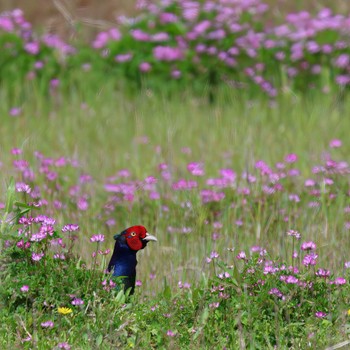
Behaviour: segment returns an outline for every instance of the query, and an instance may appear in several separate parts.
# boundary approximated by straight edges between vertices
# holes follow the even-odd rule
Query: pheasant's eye
[[[131,232],[131,234],[129,234],[133,237],[137,235],[136,234],[135,232]]]

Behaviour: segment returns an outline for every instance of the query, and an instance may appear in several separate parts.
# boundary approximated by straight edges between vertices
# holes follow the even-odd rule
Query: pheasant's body
[[[113,276],[119,277],[123,277],[124,290],[131,288],[130,294],[134,293],[136,277],[136,269],[137,261],[136,257],[137,251],[144,248],[150,240],[156,241],[155,237],[148,234],[146,230],[143,226],[133,226],[124,231],[121,234],[113,236],[116,240],[113,254],[108,266],[108,271],[113,271]]]
[[[119,236],[116,241],[112,257],[108,267],[108,271],[113,271],[113,276],[119,277],[120,276],[126,276],[123,280],[124,288],[126,290],[131,287],[131,294],[134,292],[134,288],[136,279],[136,268],[137,262],[136,255],[137,251],[131,250],[127,245],[123,237]]]

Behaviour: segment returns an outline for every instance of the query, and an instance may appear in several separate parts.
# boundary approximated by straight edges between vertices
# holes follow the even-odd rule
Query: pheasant
[[[113,271],[113,276],[119,277],[123,277],[122,282],[124,285],[124,291],[127,291],[130,287],[130,296],[134,293],[136,274],[136,267],[137,263],[136,254],[139,250],[144,249],[149,241],[157,241],[156,237],[149,234],[144,226],[138,225],[128,228],[120,233],[115,235],[114,238],[116,240],[113,253],[110,261],[108,267],[109,272]]]

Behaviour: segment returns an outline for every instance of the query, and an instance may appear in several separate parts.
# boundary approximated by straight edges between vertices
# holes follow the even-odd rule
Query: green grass
[[[3,330],[0,336],[2,349],[15,347],[49,349],[59,342],[67,341],[74,349],[145,348],[245,348],[272,348],[277,339],[278,348],[305,349],[308,345],[307,333],[318,333],[310,342],[310,348],[333,344],[346,338],[346,323],[347,297],[336,290],[329,311],[340,307],[326,320],[317,320],[310,314],[286,320],[281,311],[272,323],[269,313],[263,316],[259,310],[269,309],[262,297],[252,304],[244,288],[245,282],[238,280],[239,287],[227,281],[233,296],[216,312],[207,306],[215,300],[208,291],[207,280],[214,278],[220,267],[206,264],[205,259],[214,250],[220,252],[220,259],[231,266],[238,251],[256,244],[263,246],[272,256],[290,262],[291,245],[284,233],[289,229],[298,229],[304,240],[315,240],[321,267],[328,267],[338,275],[343,272],[343,263],[349,259],[348,231],[343,224],[349,220],[343,208],[349,205],[347,176],[334,176],[337,198],[332,201],[322,194],[320,209],[309,209],[306,204],[310,199],[303,187],[304,180],[312,176],[312,167],[324,163],[325,152],[331,152],[333,159],[349,161],[350,145],[348,139],[350,104],[348,99],[340,103],[335,96],[319,95],[306,97],[287,95],[272,104],[264,98],[249,100],[242,92],[222,91],[214,105],[208,105],[205,98],[193,97],[190,92],[170,97],[155,96],[149,90],[135,96],[116,92],[107,83],[95,89],[84,89],[84,84],[70,92],[49,97],[41,94],[37,86],[23,86],[11,97],[3,87],[0,91],[2,124],[0,129],[3,201],[10,176],[21,177],[13,170],[11,149],[16,146],[23,150],[23,158],[29,161],[37,176],[33,183],[42,187],[46,182],[38,167],[33,152],[38,151],[51,158],[67,157],[78,160],[80,166],[58,169],[61,190],[45,196],[50,202],[56,199],[67,205],[67,210],[54,210],[51,204],[44,210],[51,210],[60,227],[71,222],[79,224],[81,228],[75,251],[91,266],[90,253],[94,249],[88,239],[94,233],[105,233],[104,249],[113,247],[112,235],[131,225],[141,223],[158,237],[159,242],[139,253],[138,277],[143,283],[132,303],[123,308],[125,299],[96,294],[85,283],[93,278],[90,271],[76,280],[85,286],[79,292],[79,283],[74,286],[75,291],[85,295],[90,304],[68,316],[57,315],[57,311],[43,308],[39,301],[35,303],[31,312],[20,299],[20,308],[12,305],[2,309]],[[262,159],[271,166],[282,161],[289,152],[297,154],[299,159],[295,166],[302,172],[300,178],[287,180],[285,184],[287,191],[300,193],[301,203],[293,204],[283,192],[271,198],[262,193],[260,180],[251,186],[251,195],[247,197],[247,205],[243,205],[244,196],[235,191],[227,191],[225,201],[211,205],[201,205],[197,190],[175,193],[162,183],[158,187],[162,200],[150,202],[142,188],[137,192],[134,205],[118,204],[110,216],[116,219],[116,225],[111,228],[104,225],[104,211],[107,195],[103,187],[107,177],[114,175],[121,169],[129,169],[133,179],[142,180],[151,175],[157,176],[159,163],[168,163],[175,179],[190,178],[185,166],[191,162],[204,162],[206,177],[217,177],[220,168],[233,168],[239,177],[244,170],[253,173],[255,161]],[[69,189],[83,172],[91,175],[95,182],[83,186],[82,191],[88,195],[90,205],[88,211],[78,211],[69,194]],[[219,240],[212,240],[213,227],[205,222],[220,221],[223,225]],[[54,317],[56,326],[53,331],[42,329],[38,325],[46,317]],[[191,234],[170,233],[167,226],[192,228]],[[12,285],[15,300],[23,281],[14,278],[5,285]],[[329,150],[328,144],[331,139],[342,139],[342,148]],[[22,106],[21,116],[12,117],[7,114],[13,106]],[[191,290],[178,290],[178,280],[191,282]],[[25,338],[26,328],[36,339],[29,343],[21,343],[20,338]],[[175,337],[165,336],[168,329],[178,331]],[[57,297],[53,301],[56,307],[66,299]],[[15,269],[10,276],[22,276],[21,271]],[[73,276],[76,262],[67,267]],[[191,148],[191,155],[181,152],[184,147]],[[45,296],[50,295],[50,289],[39,289]],[[191,202],[191,210],[180,205],[185,202]],[[62,286],[70,286],[70,273]],[[244,224],[241,228],[234,223],[243,218]],[[247,186],[244,180],[239,179],[238,186]],[[149,308],[155,304],[159,306],[154,313]],[[157,274],[154,280],[149,279],[150,272]],[[161,211],[163,205],[168,206],[169,212]],[[268,340],[263,333],[275,335]],[[226,250],[235,246],[235,254]],[[33,277],[33,285],[41,284]],[[55,276],[52,283],[58,282],[59,276]],[[321,288],[327,296],[326,285]],[[282,216],[280,209],[287,210]],[[59,294],[60,287],[53,290]]]

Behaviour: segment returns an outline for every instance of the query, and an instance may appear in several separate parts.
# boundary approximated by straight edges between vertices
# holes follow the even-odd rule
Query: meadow
[[[338,76],[349,77],[349,66],[335,63],[334,58],[348,55],[348,46],[334,44],[340,38],[331,36],[336,52],[307,54],[299,58],[320,66],[322,74],[309,85],[310,71],[292,59],[280,65],[278,73],[273,72],[271,57],[265,47],[249,64],[264,76],[264,82],[234,69],[234,79],[244,80],[243,88],[227,83],[228,66],[217,66],[217,59],[202,58],[208,66],[217,68],[217,81],[211,80],[210,68],[199,79],[190,60],[192,49],[177,61],[151,57],[154,44],[126,40],[112,41],[109,50],[117,50],[129,43],[136,51],[143,45],[148,48],[143,53],[154,69],[151,76],[143,76],[139,61],[127,58],[127,66],[117,65],[100,53],[94,40],[90,46],[80,43],[72,56],[62,56],[61,44],[53,48],[38,39],[40,51],[28,52],[28,41],[15,31],[3,33],[0,41],[8,57],[15,56],[16,64],[10,60],[1,68],[0,103],[1,127],[1,223],[0,348],[5,349],[194,349],[334,349],[349,345],[350,290],[348,281],[350,264],[349,247],[350,213],[349,160],[350,144],[348,139],[350,104],[346,79],[339,82]],[[105,272],[114,244],[113,235],[134,224],[142,224],[159,239],[138,254],[136,294],[129,296],[115,287],[118,282]],[[298,80],[286,74],[291,65],[301,68]],[[2,24],[14,16],[8,14],[0,18]],[[266,80],[273,82],[274,93],[265,85]],[[248,62],[244,53],[236,62]],[[285,41],[283,51],[290,52],[290,45]],[[170,75],[180,69],[182,76]]]

